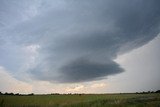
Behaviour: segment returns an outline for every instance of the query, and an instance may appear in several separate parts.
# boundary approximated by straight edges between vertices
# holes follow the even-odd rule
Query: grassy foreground
[[[4,95],[0,95],[0,107],[160,107],[160,94],[155,93],[152,93],[148,94],[92,94],[74,95],[43,95],[25,96],[16,96]]]

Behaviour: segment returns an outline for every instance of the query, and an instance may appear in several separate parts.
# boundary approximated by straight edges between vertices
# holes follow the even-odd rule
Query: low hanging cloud
[[[119,73],[123,71],[123,69],[119,67],[119,65],[112,61],[113,62],[105,63],[101,63],[93,62],[86,60],[80,60],[82,59],[78,60],[78,58],[76,61],[66,65],[67,66],[63,66],[59,71],[63,77],[64,78],[60,78],[59,81],[72,82],[76,82],[87,81],[95,79],[101,79],[100,77],[106,76],[107,75],[111,75]],[[67,75],[70,74],[72,75]]]
[[[123,72],[124,70],[120,65],[113,61],[117,56],[118,54],[122,54],[142,46],[150,41],[158,35],[160,28],[160,1],[156,0],[136,0],[132,1],[126,0],[119,1],[109,0],[101,0],[97,1],[95,0],[75,1],[71,0],[67,1],[59,0],[52,1],[46,0],[48,1],[31,1],[26,3],[24,1],[12,3],[11,1],[7,1],[7,7],[9,3],[10,8],[2,6],[0,12],[0,16],[4,16],[0,20],[1,21],[0,30],[1,35],[0,40],[1,44],[0,51],[0,59],[1,57],[0,65],[12,72],[18,78],[24,78],[23,73],[30,75],[34,79],[44,80],[52,82],[60,82],[65,83],[82,82],[103,79],[110,75],[114,75]],[[27,54],[27,47],[33,47],[37,46],[39,47],[34,50],[36,54]],[[8,13],[16,12],[16,16],[7,20]],[[7,12],[1,12],[4,7]],[[17,22],[17,19],[24,19]],[[26,11],[30,5],[29,11]],[[24,6],[19,4],[26,4]],[[11,58],[13,61],[9,62]],[[17,5],[21,5],[18,8]]]

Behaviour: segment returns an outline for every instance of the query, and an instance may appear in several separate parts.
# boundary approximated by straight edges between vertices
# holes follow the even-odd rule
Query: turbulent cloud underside
[[[108,76],[120,73],[124,71],[114,60],[118,54],[122,54],[144,45],[158,35],[160,26],[160,1],[156,0],[136,0],[132,1],[126,0],[117,1],[111,0],[76,0],[78,1],[71,0],[65,1],[61,0],[31,1],[16,1],[2,0],[0,4],[0,65],[6,68],[18,78],[20,79],[25,78],[24,75],[28,76],[35,79],[44,80],[54,82],[65,82],[69,83],[74,82],[82,82],[102,79]]]

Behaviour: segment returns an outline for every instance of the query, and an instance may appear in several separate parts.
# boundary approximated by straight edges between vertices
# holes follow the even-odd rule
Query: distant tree
[[[33,96],[35,94],[33,93],[29,94],[27,95],[29,96]]]
[[[14,93],[8,93],[6,91],[4,95],[14,95]]]
[[[21,94],[17,93],[15,95],[19,96]]]
[[[160,90],[158,90],[154,93],[160,93]]]
[[[9,95],[14,95],[14,93],[9,93]]]
[[[151,93],[151,91],[146,92],[149,93]]]
[[[8,93],[6,91],[4,95],[8,95]]]
[[[78,94],[80,96],[83,94]]]
[[[0,92],[0,96],[1,95],[4,93]]]
[[[51,95],[61,95],[58,93],[51,93]]]

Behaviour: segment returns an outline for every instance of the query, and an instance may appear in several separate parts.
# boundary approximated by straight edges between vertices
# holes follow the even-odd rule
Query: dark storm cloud
[[[70,62],[72,63],[65,65],[67,66],[63,66],[60,70],[61,75],[65,78],[59,78],[59,81],[66,82],[80,82],[94,80],[99,79],[103,79],[100,77],[103,77],[107,75],[111,75],[115,74],[120,73],[124,70],[123,69],[119,67],[119,65],[112,61],[108,63],[98,63],[91,61],[80,59],[79,61],[78,59],[74,62]],[[67,75],[70,74],[72,75]]]
[[[37,16],[25,22],[18,25],[14,28],[8,29],[15,37],[10,39],[12,42],[23,45],[32,45],[37,44],[41,47],[38,50],[38,55],[35,60],[34,65],[26,70],[28,72],[35,78],[42,80],[52,81],[57,82],[79,82],[90,81],[104,78],[108,76],[120,73],[124,71],[117,63],[113,61],[118,55],[129,51],[141,46],[147,43],[155,37],[156,37],[159,32],[160,16],[160,1],[156,0],[136,0],[132,1],[126,0],[119,1],[111,0],[93,0],[77,1],[69,0],[68,2],[62,1],[56,6],[52,5],[48,10],[44,11]],[[47,4],[54,4],[54,2],[48,1]],[[40,6],[44,9],[43,4],[43,2]],[[8,32],[4,35],[11,35]]]

